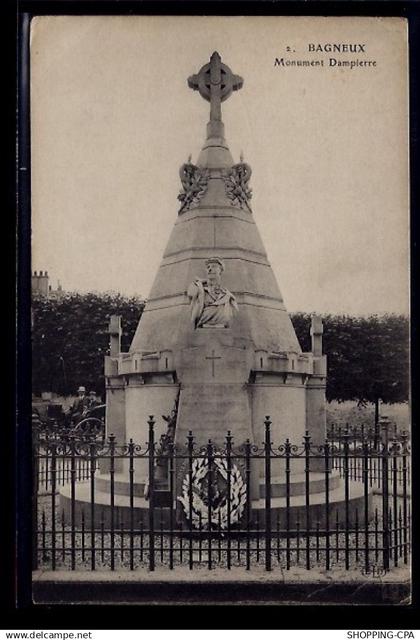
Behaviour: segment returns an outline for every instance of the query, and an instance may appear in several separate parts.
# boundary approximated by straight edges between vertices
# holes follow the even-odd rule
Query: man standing
[[[89,392],[88,403],[88,409],[91,410],[93,409],[101,403],[97,400],[96,392],[92,390]]]
[[[75,423],[77,424],[82,418],[85,411],[88,407],[88,399],[86,396],[86,390],[84,386],[79,386],[78,391],[78,396],[74,401],[72,406],[70,410],[71,414],[71,422]]]

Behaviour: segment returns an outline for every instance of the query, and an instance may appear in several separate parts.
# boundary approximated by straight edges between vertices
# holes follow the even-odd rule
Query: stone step
[[[337,487],[328,492],[328,496],[330,505],[340,502],[344,502],[345,498],[345,493],[344,482],[341,482]],[[350,501],[364,497],[364,486],[361,482],[349,481],[349,497]],[[321,505],[325,505],[326,499],[326,495],[325,490],[320,492],[311,494],[309,501],[309,506]],[[306,507],[306,498],[305,494],[290,496],[290,507]],[[273,497],[271,500],[271,507],[274,509],[286,509],[286,497]],[[252,500],[252,509],[265,509],[265,499]]]
[[[289,486],[290,496],[305,494],[306,486],[306,473],[296,473],[290,475],[290,482]],[[130,485],[126,473],[116,473],[114,476],[114,494],[130,496]],[[310,478],[309,493],[313,494],[325,491],[325,473],[310,472],[309,476]],[[271,478],[272,492],[272,497],[285,497],[287,492],[286,479],[285,475],[281,476],[275,476]],[[98,491],[110,492],[110,474],[97,474],[95,477],[95,486]],[[146,484],[144,480],[133,483],[133,496],[143,498]],[[331,491],[338,487],[340,482],[339,471],[331,471],[329,478],[329,487]],[[155,480],[155,486],[157,490],[168,490],[168,484],[164,481]],[[262,477],[259,482],[260,486],[260,497],[265,498],[265,481]]]
[[[130,496],[130,485],[127,473],[116,473],[114,476],[114,493],[117,495]],[[95,475],[95,486],[98,492],[110,492],[110,473],[105,474],[99,474]],[[144,493],[146,484],[144,480],[133,482],[133,496],[140,498],[144,497]]]
[[[286,507],[286,499],[282,497],[273,498],[271,502],[272,526],[277,527],[281,530],[291,529],[296,530],[299,521],[301,530],[305,529],[307,522],[311,530],[319,526],[321,530],[328,526],[330,531],[334,531],[337,521],[341,529],[345,524],[348,516],[350,527],[355,526],[356,512],[360,528],[364,526],[364,512],[365,508],[364,487],[361,482],[349,481],[349,500],[346,508],[344,483],[342,480],[339,486],[328,493],[329,503],[328,510],[326,506],[326,498],[325,491],[310,495],[309,508],[305,505],[305,495],[291,496],[289,511]],[[265,499],[252,501],[252,512],[261,526],[265,527]],[[369,488],[367,509],[369,521],[372,517],[373,512],[372,491]]]
[[[87,503],[88,508],[90,504],[90,482],[88,481],[83,483],[77,483],[75,489],[75,498],[77,502]],[[99,511],[102,506],[111,506],[111,498],[110,493],[106,491],[102,491],[97,488],[94,494],[95,504]],[[129,495],[115,493],[114,498],[114,507],[130,507],[130,499]],[[143,496],[141,497],[134,496],[133,501],[133,505],[135,509],[149,509],[149,503]],[[67,500],[71,500],[71,485],[69,484],[60,489],[60,499]],[[87,516],[87,510],[85,515]]]
[[[341,527],[346,522],[346,512],[344,482],[340,482],[340,486],[329,492],[329,504],[328,515],[325,503],[325,491],[310,495],[308,514],[305,502],[305,495],[290,496],[290,509],[286,510],[286,497],[274,497],[271,501],[272,525],[285,529],[287,525],[287,519],[289,515],[289,525],[292,529],[296,527],[297,520],[304,528],[307,516],[310,527],[325,527],[327,523],[327,514],[329,519],[329,528],[333,532],[337,516]],[[116,494],[114,498],[114,522],[123,521],[127,527],[133,515],[135,528],[142,522],[147,529],[150,503],[142,497],[134,497],[133,504],[134,509],[132,514],[130,507],[130,499],[128,495]],[[90,504],[90,482],[76,483],[75,500],[75,521],[80,526],[83,512],[85,523],[89,523],[91,515]],[[364,487],[361,482],[349,481],[349,503],[348,510],[350,522],[354,524],[356,511],[358,511],[359,525],[363,526],[364,500]],[[111,520],[111,504],[109,492],[95,491],[95,506],[94,513],[95,527],[101,527],[102,518],[108,527]],[[60,489],[60,508],[64,511],[66,519],[70,523],[71,513],[71,485],[66,485]],[[265,499],[252,500],[252,514],[263,527],[265,520]],[[157,526],[163,521],[166,527],[169,522],[169,501],[163,501],[156,510],[155,515]],[[369,518],[372,517],[372,493],[370,488],[368,498],[368,506]],[[162,492],[164,498],[168,499],[168,492]]]
[[[306,473],[290,474],[289,493],[290,496],[305,495],[306,491]],[[309,492],[311,495],[325,492],[325,473],[310,472],[309,475]],[[283,497],[285,498],[287,494],[287,488],[286,477],[285,476],[276,476],[271,478],[271,492],[272,498]],[[329,475],[329,488],[330,492],[339,487],[340,483],[340,474],[336,471],[331,471]],[[265,498],[265,481],[262,477],[260,480],[260,497]]]

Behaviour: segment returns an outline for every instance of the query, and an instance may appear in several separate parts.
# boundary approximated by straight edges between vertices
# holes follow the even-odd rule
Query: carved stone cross
[[[225,101],[231,94],[234,91],[241,89],[243,85],[243,79],[239,76],[233,74],[230,68],[221,62],[221,58],[218,52],[214,52],[210,58],[210,62],[203,66],[198,73],[188,78],[188,86],[194,90],[198,90],[201,96],[206,100],[210,102],[210,122],[221,121],[221,102]]]
[[[215,350],[212,350],[212,354],[211,356],[207,356],[204,358],[211,361],[212,369],[212,376],[214,379],[215,375],[215,360],[222,359],[222,357],[220,356],[215,356]]]

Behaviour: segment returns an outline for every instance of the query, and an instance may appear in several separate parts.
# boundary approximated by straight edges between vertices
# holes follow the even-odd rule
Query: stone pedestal
[[[284,375],[259,375],[255,380],[254,384],[250,385],[252,397],[253,421],[253,432],[254,442],[261,444],[264,439],[264,418],[269,415],[272,422],[271,429],[272,440],[275,446],[283,445],[288,437],[292,443],[299,443],[304,435],[306,427],[306,389],[302,382],[301,377],[289,376],[286,381]]]
[[[299,521],[301,529],[306,526],[306,517],[310,528],[315,529],[318,525],[321,530],[325,528],[328,518],[330,531],[338,524],[343,527],[346,521],[346,506],[343,483],[335,472],[331,475],[328,508],[326,506],[325,481],[322,473],[312,473],[310,482],[309,508],[306,507],[305,488],[305,478],[301,475],[293,476],[290,487],[291,491],[289,511],[286,507],[285,486],[284,478],[274,478],[272,486],[271,517],[273,527],[285,530],[288,517],[290,528],[295,530]],[[95,494],[95,525],[98,529],[103,521],[105,526],[109,526],[111,516],[110,485],[109,476],[101,475],[97,480],[97,488]],[[115,477],[114,519],[127,527],[131,517],[129,489],[125,474]],[[358,510],[358,526],[364,528],[364,489],[362,483],[349,481],[349,508],[350,524],[354,525],[355,514]],[[142,523],[145,529],[148,525],[150,503],[144,498],[144,482],[134,484],[133,517],[136,528]],[[75,513],[75,522],[80,526],[82,514],[86,517],[90,508],[90,483],[77,483],[76,488]],[[254,522],[258,521],[262,529],[265,524],[265,512],[264,483],[260,482],[259,495],[253,496],[251,516]],[[60,491],[60,506],[63,510],[66,518],[70,519],[71,505],[71,485],[65,485]],[[169,526],[169,507],[156,504],[155,517],[155,526]],[[368,519],[372,519],[372,493],[370,490],[368,500]]]
[[[226,442],[226,434],[230,429],[235,435],[235,446],[243,444],[247,438],[252,439],[251,424],[251,414],[247,386],[236,383],[215,383],[211,384],[189,384],[181,387],[176,434],[176,444],[181,446],[185,445],[189,430],[193,432],[196,445],[205,445],[210,438],[218,447],[223,447]]]
[[[180,395],[176,433],[176,444],[180,446],[185,445],[189,431],[193,432],[197,445],[205,445],[210,438],[217,446],[224,446],[227,432],[231,431],[235,439],[235,446],[243,444],[248,437],[252,441],[251,413],[249,393],[247,383],[250,367],[248,351],[242,346],[236,346],[232,332],[229,328],[210,327],[194,330],[188,336],[188,345],[181,348],[177,368],[181,381]]]

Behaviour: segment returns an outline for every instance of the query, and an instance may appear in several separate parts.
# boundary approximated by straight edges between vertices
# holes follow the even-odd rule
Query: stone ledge
[[[146,571],[138,572],[68,572],[36,571],[33,575],[33,601],[40,604],[79,603],[95,603],[170,604],[174,605],[187,604],[290,604],[383,605],[410,605],[411,585],[407,569],[398,569],[381,578],[365,578],[357,571],[308,572],[302,569],[267,572],[261,569],[250,574],[244,569],[225,571],[199,569],[192,572],[182,567],[171,572],[160,568],[153,572]]]

